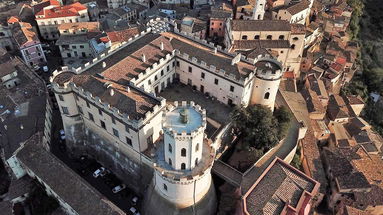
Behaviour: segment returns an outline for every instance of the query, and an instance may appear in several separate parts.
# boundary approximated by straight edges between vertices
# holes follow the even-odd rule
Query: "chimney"
[[[146,62],[146,58],[145,54],[142,54],[142,62]]]
[[[160,50],[164,50],[164,43],[162,41],[160,44]]]

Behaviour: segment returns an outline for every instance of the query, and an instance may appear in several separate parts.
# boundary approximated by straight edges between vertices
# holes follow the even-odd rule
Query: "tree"
[[[278,134],[279,130],[278,125],[278,121],[273,115],[271,111],[268,107],[260,105],[255,105],[253,106],[249,106],[245,109],[243,106],[235,108],[231,115],[234,131],[238,134],[240,134],[244,141],[251,147],[265,151],[273,147],[279,142],[279,138]]]
[[[282,106],[274,111],[274,115],[277,120],[279,124],[278,129],[278,136],[279,140],[283,139],[287,134],[290,124],[291,118],[292,116],[290,112],[286,107]]]

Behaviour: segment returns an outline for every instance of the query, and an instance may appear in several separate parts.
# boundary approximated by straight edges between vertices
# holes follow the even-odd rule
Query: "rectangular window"
[[[233,92],[234,92],[234,86],[230,86],[230,91]]]
[[[67,107],[62,107],[62,110],[63,114],[69,114],[68,109]]]
[[[126,143],[131,146],[132,146],[132,142],[130,138],[126,137]]]
[[[168,64],[167,68],[167,72],[169,72],[170,68]]]
[[[218,85],[218,79],[215,79],[214,81],[215,85]]]
[[[100,120],[101,127],[106,130],[106,125],[104,121]]]
[[[205,73],[201,72],[201,78],[204,79],[205,77]]]
[[[76,46],[74,45],[71,47],[74,49],[76,49]]]
[[[92,114],[88,112],[89,118],[90,120],[94,122],[94,119],[93,114]]]
[[[80,45],[80,48],[83,49],[85,47],[82,45]]]
[[[116,122],[114,118],[112,116],[111,120],[112,118],[112,123],[115,124],[116,124]]]
[[[172,62],[172,67],[175,67],[175,61]]]
[[[153,144],[153,137],[151,134],[147,139],[147,144],[151,144],[149,145]]]
[[[189,72],[192,73],[192,67],[189,66],[188,69]]]
[[[102,116],[103,114],[102,110],[100,109],[98,109],[99,115]]]
[[[180,62],[179,61],[175,62],[177,63],[177,67],[180,67]]]
[[[79,106],[78,105],[78,109],[81,114],[83,113],[83,111],[81,107]]]
[[[75,98],[78,102],[79,100],[79,99],[77,95],[75,95]]]
[[[113,129],[113,135],[117,137],[119,137],[119,134],[118,129],[117,131],[114,127]]]
[[[58,96],[60,101],[64,101],[64,99],[62,95],[60,95]]]
[[[126,123],[125,128],[126,132],[129,133],[129,127]]]
[[[90,108],[90,106],[89,102],[86,102],[87,107]]]

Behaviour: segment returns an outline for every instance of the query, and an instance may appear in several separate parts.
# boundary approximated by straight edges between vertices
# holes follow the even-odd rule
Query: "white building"
[[[284,6],[281,8],[276,8],[272,13],[272,19],[275,20],[285,20],[291,23],[305,24],[307,19],[310,14],[311,6],[311,2],[307,0],[302,0],[302,1]]]
[[[89,17],[87,7],[77,2],[70,5],[62,6],[51,5],[44,8],[35,15],[35,18],[40,31],[41,36],[45,39],[50,40],[55,40],[59,38],[59,34],[58,25],[64,23],[87,22],[89,21]]]
[[[175,101],[174,106],[170,106],[167,111],[163,114],[163,123],[164,141],[162,146],[160,146],[157,152],[157,159],[155,165],[156,172],[154,177],[155,185],[155,190],[164,198],[181,208],[185,208],[198,203],[205,195],[209,190],[212,184],[212,180],[210,172],[215,156],[215,151],[204,137],[204,131],[206,127],[206,112],[192,102],[188,104],[185,101],[180,104]]]
[[[255,20],[263,20],[264,18],[266,2],[266,0],[256,0],[255,5],[253,9],[253,15],[252,19]]]

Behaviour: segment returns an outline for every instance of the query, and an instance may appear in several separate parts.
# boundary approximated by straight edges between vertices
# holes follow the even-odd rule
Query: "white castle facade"
[[[238,105],[261,104],[273,108],[283,70],[281,63],[274,59],[269,55],[260,55],[255,59],[248,59],[238,54],[229,53],[221,48],[176,31],[157,34],[148,29],[117,48],[109,51],[80,68],[74,69],[65,68],[61,71],[56,71],[51,79],[53,87],[62,117],[67,140],[67,147],[72,154],[90,154],[122,178],[130,186],[140,192],[147,188],[141,185],[152,183],[156,194],[178,208],[187,208],[209,199],[213,189],[210,171],[214,161],[215,149],[209,140],[205,138],[206,114],[202,108],[192,102],[182,102],[167,106],[165,99],[156,96],[176,79],[228,105]],[[210,205],[206,213],[211,213],[214,207]]]

